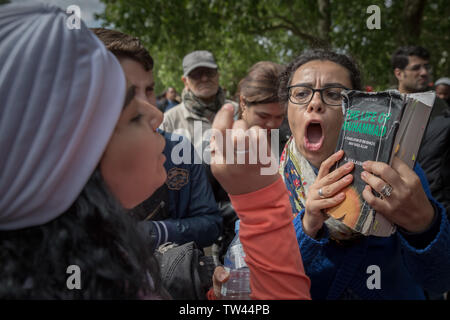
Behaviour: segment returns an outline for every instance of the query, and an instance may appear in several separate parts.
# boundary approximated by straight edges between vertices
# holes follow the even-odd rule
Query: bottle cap
[[[239,231],[240,225],[240,219],[239,219],[235,221],[235,233],[236,235]]]

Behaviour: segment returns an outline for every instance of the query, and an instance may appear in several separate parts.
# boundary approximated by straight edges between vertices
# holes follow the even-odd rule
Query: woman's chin
[[[319,169],[322,162],[322,157],[316,154],[312,155],[310,155],[305,157],[310,163],[312,165],[318,169]]]
[[[153,183],[151,187],[148,189],[152,191],[151,192],[148,197],[149,197],[158,189],[164,184],[167,178],[167,174],[164,168],[160,171],[160,173],[156,180],[154,176],[153,179]]]
[[[158,188],[160,187],[166,182],[167,178],[167,173],[164,167],[163,168],[161,172],[161,178],[160,183],[158,187]]]
[[[334,149],[330,150],[330,146],[323,140],[321,140],[320,143],[308,143],[305,141],[300,151],[303,156],[316,168],[320,168],[321,163],[326,160],[329,156],[333,154]]]
[[[301,152],[302,154],[308,162],[318,169],[323,161],[327,158],[326,154],[323,149],[324,148],[321,148],[317,150],[312,150],[304,149],[304,152]]]
[[[146,188],[144,188],[148,191],[144,194],[140,194],[139,198],[133,199],[135,201],[130,201],[125,204],[121,204],[127,209],[131,209],[137,206],[152,196],[165,182],[167,178],[167,177],[165,169],[163,169],[160,176],[158,176],[157,181],[154,176],[152,179],[152,184]]]

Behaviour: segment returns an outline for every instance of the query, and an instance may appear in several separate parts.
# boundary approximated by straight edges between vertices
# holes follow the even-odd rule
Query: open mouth
[[[317,121],[312,121],[307,124],[305,131],[305,146],[307,150],[312,151],[316,151],[320,149],[323,144],[324,137],[323,133],[323,129],[321,123]]]

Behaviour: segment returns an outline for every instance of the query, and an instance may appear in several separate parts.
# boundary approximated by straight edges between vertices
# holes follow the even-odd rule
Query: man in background
[[[425,132],[417,160],[425,172],[433,197],[449,210],[449,199],[447,195],[450,187],[450,181],[443,178],[446,172],[448,173],[450,165],[448,161],[449,154],[448,150],[450,135],[450,111],[446,103],[438,96],[436,96],[432,111],[427,128]],[[391,60],[394,74],[398,81],[398,91],[405,94],[421,92],[432,90],[429,86],[431,66],[429,62],[430,58],[430,54],[425,48],[418,46],[399,47],[392,56]],[[444,298],[441,294],[426,292],[428,298],[433,300]]]
[[[429,62],[430,58],[430,54],[425,48],[418,46],[406,46],[397,49],[392,56],[391,61],[394,74],[398,82],[398,90],[404,94],[423,92],[432,89],[429,87],[431,66]],[[448,107],[444,101],[437,97],[433,106],[432,113],[430,117],[430,121],[436,117],[444,114]]]
[[[205,167],[217,202],[223,218],[223,232],[214,252],[214,255],[222,261],[226,249],[234,236],[234,222],[237,218],[235,211],[232,207],[227,194],[212,174],[209,166],[203,157],[208,155],[209,141],[209,137],[202,135],[212,128],[212,123],[216,114],[225,103],[231,103],[235,109],[235,115],[237,118],[238,110],[238,103],[226,99],[225,94],[219,83],[219,73],[218,66],[212,53],[205,50],[199,50],[187,54],[183,59],[183,73],[182,80],[185,86],[182,95],[182,100],[181,104],[165,113],[163,122],[160,127],[163,131],[179,133],[189,138],[193,144],[198,154],[205,163]],[[194,127],[201,128],[200,132],[194,131]]]
[[[441,99],[445,101],[450,108],[450,78],[445,77],[438,79],[435,83],[435,87],[436,95]]]
[[[157,190],[154,194],[140,206],[146,216],[140,217],[146,223],[152,225],[152,233],[156,247],[167,242],[181,244],[194,241],[199,248],[203,248],[212,245],[219,236],[222,220],[210,186],[208,182],[205,170],[201,164],[194,164],[192,156],[190,163],[174,164],[172,157],[172,149],[179,143],[186,144],[193,154],[193,147],[185,137],[161,131],[166,141],[164,152],[166,159],[164,166],[167,172],[167,179],[164,185]],[[124,70],[127,80],[136,87],[136,95],[151,104],[156,106],[156,98],[154,93],[153,66],[153,59],[137,38],[122,33],[117,31],[100,28],[91,29],[112,53],[117,57]]]
[[[164,97],[165,98],[162,103],[160,109],[161,110],[164,112],[166,112],[176,106],[181,102],[177,101],[177,93],[175,89],[176,88],[170,87],[166,90]]]

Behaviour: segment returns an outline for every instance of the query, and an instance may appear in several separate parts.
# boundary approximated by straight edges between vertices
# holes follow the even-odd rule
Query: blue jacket
[[[187,138],[181,136],[159,130],[166,140],[166,145],[164,151],[167,160],[164,164],[167,174],[167,179],[164,186],[168,188],[168,212],[170,217],[166,219],[158,221],[150,221],[153,226],[152,235],[156,242],[155,247],[166,242],[173,242],[179,244],[183,244],[192,241],[200,248],[212,245],[219,236],[222,228],[222,217],[220,213],[216,202],[203,165],[194,163],[194,148]],[[178,160],[182,161],[186,163],[178,163]]]
[[[172,108],[178,105],[180,103],[176,101],[167,100],[167,104],[166,102],[164,112],[166,112]]]
[[[313,239],[304,233],[302,223],[303,209],[294,220],[294,225],[306,273],[311,278],[311,293],[312,299],[424,299],[424,289],[433,292],[444,292],[450,290],[450,226],[443,207],[432,198],[423,171],[417,164],[414,170],[419,177],[427,195],[432,202],[437,215],[432,228],[431,240],[427,240],[422,248],[413,246],[411,242],[415,238],[400,231],[387,238],[371,236],[363,238],[349,246],[339,245],[329,239],[328,231],[325,225],[322,230],[322,236],[318,239]],[[381,289],[369,289],[367,284],[374,273],[369,267],[374,265],[379,267],[381,279]]]

